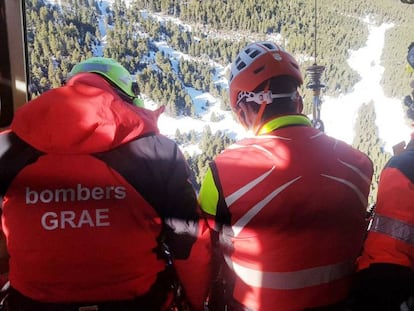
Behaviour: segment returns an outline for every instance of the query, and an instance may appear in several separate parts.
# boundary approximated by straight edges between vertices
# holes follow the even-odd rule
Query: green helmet
[[[96,73],[103,76],[118,88],[124,93],[133,99],[133,103],[138,106],[143,107],[143,101],[135,94],[134,89],[137,89],[136,83],[132,81],[131,75],[122,65],[111,58],[99,57],[91,57],[81,62],[74,66],[68,75],[68,79],[75,75],[79,73],[86,72]]]

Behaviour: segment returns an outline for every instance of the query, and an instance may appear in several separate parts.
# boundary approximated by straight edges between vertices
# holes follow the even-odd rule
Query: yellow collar
[[[279,128],[290,125],[302,125],[311,126],[311,121],[304,115],[286,115],[288,116],[283,116],[275,118],[269,121],[262,126],[258,132],[258,135],[265,134],[269,133]]]

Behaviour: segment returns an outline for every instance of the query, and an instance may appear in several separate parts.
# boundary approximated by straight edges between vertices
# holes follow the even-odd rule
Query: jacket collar
[[[297,115],[288,115],[277,117],[267,122],[262,126],[258,132],[258,135],[265,134],[267,134],[275,130],[286,126],[297,125],[311,126],[311,122],[307,116],[299,114]]]

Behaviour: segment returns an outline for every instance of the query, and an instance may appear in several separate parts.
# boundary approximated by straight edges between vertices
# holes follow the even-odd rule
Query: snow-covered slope
[[[356,84],[352,93],[342,95],[336,98],[326,96],[323,98],[322,111],[322,119],[324,120],[326,132],[330,135],[341,139],[352,144],[354,122],[356,118],[358,109],[363,103],[373,102],[375,107],[376,117],[376,122],[379,132],[380,139],[385,143],[384,149],[391,152],[392,146],[403,140],[407,142],[413,129],[404,122],[404,114],[401,102],[402,98],[386,98],[380,84],[384,70],[380,63],[380,59],[384,45],[385,31],[394,26],[391,24],[384,24],[377,26],[370,24],[367,18],[365,23],[368,23],[369,33],[368,39],[364,47],[355,51],[351,51],[349,60],[349,65],[360,74],[361,80]],[[405,68],[401,68],[402,73]]]
[[[384,45],[385,32],[395,25],[391,24],[384,24],[377,26],[370,24],[369,18],[364,19],[369,28],[369,35],[365,46],[358,50],[350,51],[349,64],[360,74],[361,79],[355,86],[353,92],[335,97],[324,96],[322,91],[322,104],[321,117],[325,125],[325,131],[329,135],[352,144],[354,132],[354,125],[359,107],[365,103],[374,102],[380,138],[385,144],[385,150],[391,151],[393,145],[403,140],[408,141],[412,129],[405,122],[400,98],[386,98],[380,84],[384,69],[380,64],[380,59]],[[195,110],[199,118],[195,119],[189,117],[171,118],[165,115],[160,116],[159,126],[162,133],[174,139],[177,128],[182,134],[191,130],[201,133],[206,126],[210,126],[213,132],[220,130],[237,139],[241,138],[247,134],[244,130],[234,119],[231,113],[220,110],[221,99],[195,89],[187,88],[188,93],[192,98],[195,106]],[[177,68],[177,63],[180,57],[190,57],[170,48],[166,42],[154,42],[161,51],[170,58],[173,68]],[[218,64],[214,64],[217,74],[214,81],[227,88],[227,68]],[[113,0],[103,0],[99,2],[102,12],[115,1]],[[103,39],[102,44],[105,45],[105,29],[102,16],[99,26]],[[224,117],[218,122],[211,122],[210,117],[213,112]],[[154,108],[155,104],[144,94],[146,107],[150,109]],[[196,146],[181,146],[191,154],[198,151]],[[95,50],[96,55],[102,55],[102,46]],[[205,109],[202,108],[208,99],[210,106]],[[158,16],[160,22],[166,17]],[[59,4],[59,0],[48,0]],[[125,0],[128,6],[131,0]],[[178,19],[174,19],[175,23],[180,23]],[[405,68],[401,68],[402,73]]]

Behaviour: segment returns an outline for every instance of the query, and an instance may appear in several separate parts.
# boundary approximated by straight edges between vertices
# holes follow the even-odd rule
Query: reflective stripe
[[[260,201],[255,205],[236,222],[232,227],[234,234],[235,238],[237,236],[250,221],[253,217],[257,215],[271,200],[288,187],[295,182],[301,178],[301,176],[300,176],[282,185],[276,189],[262,200]]]
[[[275,169],[275,165],[271,169],[247,184],[238,190],[226,197],[225,200],[228,207],[229,207],[237,200],[241,197],[248,192],[263,180]]]
[[[396,219],[377,214],[375,214],[371,226],[370,231],[382,233],[387,235],[393,238],[397,239],[414,246],[414,226],[403,222]]]
[[[310,139],[315,139],[319,137],[320,136],[322,136],[326,134],[323,132],[317,132],[319,133],[314,134],[316,135],[310,136]]]
[[[284,290],[301,289],[306,287],[315,286],[331,282],[352,274],[355,267],[352,262],[347,262],[311,268],[289,272],[265,272],[245,267],[234,262],[230,258],[226,256],[226,261],[229,266],[243,282],[251,286],[279,290]]]
[[[365,208],[368,204],[368,201],[366,197],[358,188],[356,185],[342,178],[337,177],[324,174],[321,174],[321,176],[323,176],[339,182],[347,186],[353,190],[356,194],[363,205]]]
[[[236,150],[241,149],[254,148],[264,152],[267,156],[275,158],[275,154],[271,151],[260,145],[256,144],[242,145],[236,143],[226,148],[229,150]],[[271,139],[286,140],[290,140],[292,139],[276,136],[258,136],[254,138],[257,140],[262,140],[266,139],[267,140]],[[243,152],[245,151],[240,151]]]
[[[366,184],[370,185],[371,183],[371,179],[366,176],[359,168],[355,166],[343,161],[339,159],[338,160],[338,161],[355,172],[356,173],[366,182]]]

